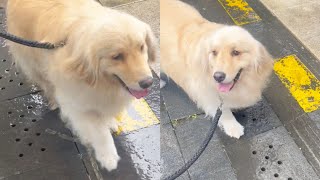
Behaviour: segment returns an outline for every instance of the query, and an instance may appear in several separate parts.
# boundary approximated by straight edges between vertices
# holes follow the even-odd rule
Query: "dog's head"
[[[234,26],[225,26],[213,33],[209,39],[209,60],[210,74],[213,79],[216,83],[218,91],[221,92],[227,92],[231,91],[236,84],[238,79],[245,78],[246,75],[262,76],[262,80],[269,75],[272,70],[273,62],[272,58],[262,44],[253,38],[251,34],[244,29],[240,27]]]
[[[66,64],[67,69],[76,76],[92,86],[104,83],[108,80],[113,79],[112,82],[122,86],[131,94],[137,98],[140,98],[147,95],[148,89],[153,84],[153,78],[149,63],[155,61],[156,57],[156,41],[151,29],[148,25],[133,17],[124,13],[117,12],[110,10],[113,13],[108,13],[108,15],[102,18],[83,20],[82,25],[77,27],[71,36],[68,40],[67,44],[72,50],[72,58],[69,59]]]

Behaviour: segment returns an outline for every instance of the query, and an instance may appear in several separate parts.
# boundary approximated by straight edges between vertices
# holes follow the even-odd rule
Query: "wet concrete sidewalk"
[[[305,88],[310,92],[309,97],[297,95],[292,89],[302,89],[301,85],[286,79],[276,68],[269,85],[264,94],[263,100],[254,106],[234,113],[236,118],[245,128],[245,135],[238,140],[227,136],[218,128],[213,139],[203,154],[193,166],[178,179],[206,180],[210,179],[219,180],[254,180],[258,179],[269,180],[274,179],[293,180],[311,180],[320,179],[320,145],[320,133],[319,129],[320,113],[319,100],[310,96],[320,92],[319,83],[320,64],[318,60],[276,17],[272,15],[264,5],[254,0],[242,1],[216,0],[212,1],[202,0],[197,1],[191,0],[183,0],[198,9],[203,16],[212,21],[225,24],[235,24],[240,25],[247,29],[260,41],[264,44],[273,56],[277,66],[281,63],[285,64],[288,59],[292,62],[298,62],[294,72],[290,66],[280,67],[292,74],[298,73],[299,68],[304,72],[299,75],[310,74],[314,86],[306,84]],[[161,156],[163,177],[170,174],[182,166],[198,149],[210,127],[211,123],[210,119],[203,114],[181,89],[169,78],[167,86],[161,89]],[[308,97],[311,103],[303,103]],[[313,29],[313,33],[319,33],[318,29]]]
[[[282,22],[312,53],[320,60],[320,31],[317,30],[320,22],[320,2],[317,0],[309,0],[307,1],[301,0],[285,1],[271,0],[261,0],[262,3]]]
[[[95,159],[87,149],[80,144],[70,131],[59,118],[59,111],[49,111],[46,100],[37,87],[26,82],[25,78],[21,73],[17,71],[12,63],[7,47],[0,47],[0,135],[0,179],[12,180],[19,179],[27,180],[48,179],[72,179],[76,180],[87,179],[93,180],[98,179],[112,180],[119,179],[123,180],[156,179],[160,179],[160,129],[159,120],[160,116],[159,101],[159,80],[155,74],[156,81],[153,85],[150,95],[143,100],[135,101],[122,115],[121,126],[122,132],[114,137],[118,152],[121,158],[117,170],[111,172],[101,169]],[[129,1],[123,1],[124,4],[115,8],[135,15],[150,24],[157,37],[159,36],[159,5],[157,0],[147,0],[129,4],[125,4]],[[2,24],[4,25],[4,9],[1,9],[0,15]],[[160,66],[157,64],[154,67],[155,71]],[[5,44],[1,38],[1,45]]]

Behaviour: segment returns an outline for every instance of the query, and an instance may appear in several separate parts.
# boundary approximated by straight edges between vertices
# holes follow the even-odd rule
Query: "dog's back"
[[[78,13],[82,11],[84,12],[90,10],[93,5],[95,8],[95,12],[90,12],[93,13],[98,13],[100,5],[92,0],[46,0],[48,1],[40,0],[10,0],[7,4],[7,24],[8,32],[21,37],[32,40],[41,41],[47,41],[52,42],[61,41],[61,37],[66,37],[66,28],[72,24],[75,20],[75,18],[80,18]],[[88,15],[89,13],[82,13],[84,17],[84,15]]]

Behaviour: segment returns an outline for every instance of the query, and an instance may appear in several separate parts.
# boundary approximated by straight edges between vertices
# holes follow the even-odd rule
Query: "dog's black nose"
[[[224,72],[215,72],[214,75],[213,74],[215,80],[220,83],[221,82],[225,79],[226,75]]]
[[[141,81],[139,81],[139,86],[144,89],[148,88],[149,87],[153,84],[153,78],[151,77],[149,77]]]

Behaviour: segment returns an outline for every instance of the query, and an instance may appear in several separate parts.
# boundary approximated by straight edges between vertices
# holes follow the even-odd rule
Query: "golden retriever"
[[[60,49],[50,50],[32,48],[8,42],[11,51],[17,64],[31,81],[39,85],[44,91],[51,104],[60,107],[62,118],[80,139],[82,143],[92,148],[99,163],[109,171],[117,168],[119,157],[110,131],[116,131],[118,127],[114,117],[126,107],[134,97],[139,98],[146,96],[153,81],[149,63],[156,58],[156,43],[155,38],[149,26],[143,22],[128,14],[102,6],[94,0],[9,0],[7,6],[7,22],[8,32],[27,39],[45,42],[54,42],[66,41],[66,45]]]
[[[210,22],[202,17],[194,8],[182,2],[175,0],[160,0],[160,34],[161,70],[174,80],[180,86],[181,86],[193,101],[210,116],[214,116],[220,103],[219,97],[223,102],[223,112],[219,122],[219,127],[223,129],[227,135],[236,138],[240,138],[244,133],[244,128],[234,117],[231,110],[251,106],[261,99],[262,92],[272,71],[273,64],[273,60],[262,44],[256,40],[243,28],[236,26],[229,26]],[[239,77],[238,81],[235,80],[237,73]]]

